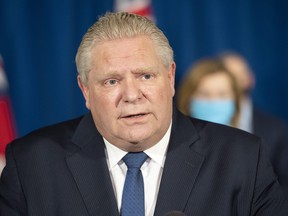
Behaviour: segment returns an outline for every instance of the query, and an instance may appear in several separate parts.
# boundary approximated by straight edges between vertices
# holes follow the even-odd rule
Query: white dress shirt
[[[159,187],[163,170],[164,164],[166,157],[166,153],[170,137],[172,123],[171,123],[166,133],[162,139],[158,143],[152,147],[144,151],[149,157],[144,163],[141,168],[144,183],[145,205],[145,216],[153,216],[156,204]],[[127,169],[127,165],[121,159],[128,153],[109,143],[104,137],[104,142],[106,146],[106,154],[107,162],[116,198],[118,207],[120,213],[122,195]]]

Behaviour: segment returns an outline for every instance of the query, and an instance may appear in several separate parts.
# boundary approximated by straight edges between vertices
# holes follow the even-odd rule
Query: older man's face
[[[165,68],[159,57],[156,55],[155,48],[151,40],[146,36],[136,36],[136,37],[106,41],[95,46],[93,52],[93,68],[90,72],[87,86],[83,85],[78,77],[79,84],[83,92],[86,102],[87,108],[91,110],[95,124],[100,133],[112,144],[126,151],[142,151],[154,145],[163,137],[167,130],[171,121],[172,115],[172,99],[174,95],[174,85],[175,63],[172,63],[169,69]]]

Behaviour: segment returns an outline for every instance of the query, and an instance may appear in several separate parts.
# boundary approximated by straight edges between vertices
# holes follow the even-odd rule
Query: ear
[[[91,110],[90,109],[89,90],[88,84],[84,84],[81,79],[80,75],[77,76],[78,85],[81,90],[86,102],[86,105],[87,109]]]
[[[173,61],[170,67],[168,75],[168,78],[170,82],[170,85],[173,97],[175,94],[175,75],[176,67],[176,63]]]

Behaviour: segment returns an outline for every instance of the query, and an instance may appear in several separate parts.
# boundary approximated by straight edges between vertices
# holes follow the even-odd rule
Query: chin
[[[137,146],[135,145],[140,145],[142,143],[148,142],[146,141],[152,136],[143,136],[143,131],[141,134],[137,133],[138,134],[133,134],[129,133],[127,136],[123,136],[122,134],[122,140],[126,140],[128,143],[132,143],[130,144]]]

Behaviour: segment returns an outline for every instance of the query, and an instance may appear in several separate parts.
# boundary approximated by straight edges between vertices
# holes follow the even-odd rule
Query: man
[[[288,156],[288,135],[287,133],[288,129],[285,123],[277,118],[258,109],[254,107],[251,97],[251,93],[254,87],[255,83],[255,78],[247,62],[243,57],[236,53],[226,53],[221,56],[222,61],[227,68],[233,73],[237,81],[241,91],[241,102],[240,121],[239,128],[254,134],[264,139],[267,146],[269,157],[275,171],[278,176],[278,181],[283,187],[286,197],[288,197]]]
[[[288,209],[280,187],[266,158],[260,140],[252,135],[232,128],[190,118],[183,115],[173,107],[175,64],[173,60],[173,52],[166,37],[151,21],[143,17],[127,13],[108,13],[97,21],[85,34],[79,48],[76,59],[77,68],[79,73],[78,82],[86,101],[86,106],[91,112],[81,118],[62,123],[36,131],[10,144],[6,149],[7,164],[4,169],[0,184],[0,216],[10,216],[27,215],[31,216],[48,215],[78,216],[91,215],[115,216],[138,215],[154,216],[171,215],[200,215],[228,216],[235,215],[287,215]],[[129,160],[136,155],[134,160],[145,164],[131,167]],[[141,157],[146,154],[148,158]]]

